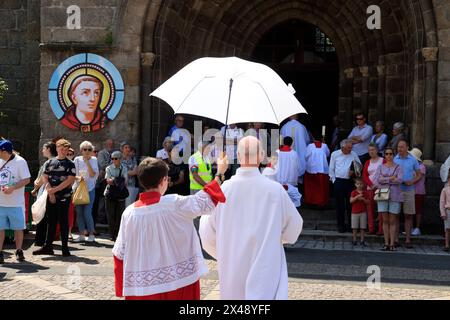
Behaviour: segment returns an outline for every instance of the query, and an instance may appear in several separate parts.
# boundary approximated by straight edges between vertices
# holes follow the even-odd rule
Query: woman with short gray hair
[[[94,148],[91,142],[85,141],[80,144],[81,156],[75,158],[74,161],[76,172],[76,182],[73,187],[74,191],[78,187],[81,181],[85,181],[88,188],[90,202],[86,205],[78,205],[74,207],[77,213],[78,230],[80,234],[78,238],[73,241],[78,242],[95,242],[95,237],[94,235],[95,231],[94,222],[92,214],[92,208],[95,198],[95,189],[96,183],[99,173],[98,163],[96,158],[92,156]],[[89,235],[88,239],[86,240],[84,235],[84,231],[88,231]]]
[[[164,140],[162,146],[164,148],[158,151],[157,150],[156,158],[158,159],[165,160],[169,158],[169,153],[173,146],[173,142],[171,139],[171,137],[166,137]]]
[[[406,138],[404,132],[405,127],[404,123],[400,122],[398,122],[393,125],[393,137],[389,143],[388,146],[394,149],[394,152],[397,153],[397,149],[399,141],[407,139]]]

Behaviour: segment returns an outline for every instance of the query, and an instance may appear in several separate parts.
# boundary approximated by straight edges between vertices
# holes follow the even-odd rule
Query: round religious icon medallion
[[[118,70],[111,62],[104,58],[94,54],[87,53],[73,56],[69,58],[59,65],[52,77],[49,86],[49,101],[53,112],[57,118],[65,126],[71,129],[80,131],[84,133],[93,132],[104,128],[106,123],[115,119],[119,113],[124,100],[124,84],[121,76]]]

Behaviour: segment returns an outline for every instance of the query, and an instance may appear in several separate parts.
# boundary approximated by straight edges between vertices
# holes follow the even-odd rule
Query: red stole
[[[286,146],[283,146],[280,148],[280,152],[290,152],[292,151],[291,147],[285,145]]]
[[[317,149],[318,147],[319,149],[322,148],[322,142],[320,141],[314,141],[314,143]]]

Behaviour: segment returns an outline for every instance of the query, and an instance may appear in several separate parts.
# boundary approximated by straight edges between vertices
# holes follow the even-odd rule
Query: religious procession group
[[[383,233],[385,240],[384,250],[394,251],[398,245],[399,215],[402,209],[405,216],[406,247],[411,249],[411,234],[418,234],[419,223],[413,229],[413,216],[419,217],[423,203],[425,169],[420,160],[420,150],[414,149],[408,152],[409,146],[402,131],[405,127],[400,123],[394,124],[393,139],[389,141],[381,122],[377,123],[374,134],[362,113],[355,116],[357,124],[347,139],[339,139],[339,125],[337,121],[329,148],[325,142],[314,139],[296,116],[291,116],[281,128],[282,146],[262,165],[267,159],[261,141],[268,141],[261,123],[252,124],[254,134],[246,135],[236,124],[221,128],[225,139],[225,153],[217,147],[217,141],[201,141],[186,165],[175,160],[183,151],[188,137],[184,136],[184,117],[178,116],[156,158],[144,158],[139,164],[130,143],[123,142],[119,151],[114,149],[114,141],[109,140],[99,153],[88,140],[80,145],[80,156],[76,157],[69,141],[63,139],[45,144],[42,151],[47,160],[41,168],[33,193],[45,198],[46,210],[37,227],[35,255],[53,255],[53,242],[58,236],[62,240],[62,256],[70,256],[68,240],[76,216],[79,235],[74,241],[95,241],[95,223],[99,218],[107,220],[114,245],[113,252],[116,295],[129,300],[200,299],[200,277],[208,272],[201,248],[217,260],[221,298],[235,300],[288,299],[288,281],[287,264],[283,244],[295,244],[302,230],[303,221],[298,209],[302,202],[323,207],[329,202],[329,187],[331,179],[337,211],[337,225],[340,232],[353,230],[355,246],[357,231],[361,232],[360,244],[364,246],[364,231],[369,225],[369,231]],[[0,143],[0,243],[2,247],[6,230],[15,230],[16,260],[23,261],[22,241],[25,227],[24,188],[31,178],[26,161],[13,150],[13,144],[4,138]],[[441,214],[446,230],[446,251],[449,246],[450,224],[450,185],[446,184],[441,196]],[[84,183],[89,196],[89,203],[75,205],[76,215],[70,212],[74,205],[73,197]],[[441,174],[443,181],[449,182],[450,157],[442,167]],[[377,229],[375,225],[375,211],[379,213]],[[197,231],[193,221],[200,216]],[[0,264],[5,262],[0,249]],[[102,206],[106,214],[101,218]],[[304,193],[303,202],[299,190]]]

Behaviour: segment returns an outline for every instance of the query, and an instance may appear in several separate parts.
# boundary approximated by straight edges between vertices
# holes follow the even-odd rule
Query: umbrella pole
[[[232,79],[230,79],[229,92],[228,102],[227,109],[226,119],[225,126],[225,133],[223,139],[223,152],[225,152],[226,144],[226,133],[228,125],[229,110],[230,106],[231,96],[233,85],[234,80]]]

